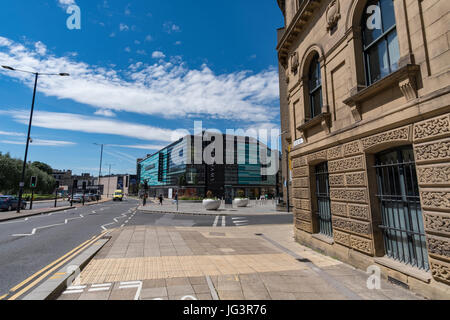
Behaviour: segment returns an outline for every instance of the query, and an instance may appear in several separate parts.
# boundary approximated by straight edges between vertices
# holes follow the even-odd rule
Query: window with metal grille
[[[376,163],[375,167],[377,172],[378,196],[380,204],[382,219],[382,225],[379,227],[383,230],[386,255],[391,258],[414,267],[428,271],[429,265],[424,227],[418,186],[414,156],[412,147],[404,147],[378,154],[376,157]]]
[[[310,117],[311,119],[321,114],[322,112],[322,90],[321,75],[321,71],[319,59],[319,55],[317,53],[312,60],[310,67],[309,74],[309,87],[310,109]]]
[[[319,224],[319,233],[329,237],[333,237],[330,201],[330,192],[329,181],[328,166],[326,162],[315,167],[316,187],[316,194],[318,210]]]

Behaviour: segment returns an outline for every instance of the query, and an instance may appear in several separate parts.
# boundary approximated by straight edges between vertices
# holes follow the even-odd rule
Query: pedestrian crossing
[[[249,224],[249,221],[244,217],[232,217],[230,223],[231,221],[231,225],[229,226],[244,226]],[[228,226],[226,224],[227,221],[226,216],[218,216],[220,215],[216,216],[212,226],[215,227],[220,227],[220,228]]]

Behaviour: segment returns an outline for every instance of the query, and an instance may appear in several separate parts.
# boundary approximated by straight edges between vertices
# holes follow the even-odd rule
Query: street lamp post
[[[286,156],[286,175],[285,180],[286,186],[286,190],[287,196],[286,194],[287,206],[287,211],[289,214],[290,210],[290,205],[289,186],[290,179],[289,157],[289,152],[286,148],[285,150],[283,150]],[[284,135],[284,134],[288,133],[287,129],[286,131],[283,131],[279,136],[279,137]]]
[[[12,71],[22,72],[31,74],[35,75],[35,80],[33,94],[31,109],[27,137],[25,153],[22,170],[20,183],[19,186],[19,196],[17,209],[17,213],[20,213],[21,208],[22,204],[22,197],[25,184],[24,179],[25,181],[25,173],[28,154],[29,145],[30,141],[30,137],[35,101],[37,85],[39,75],[56,76],[69,76],[69,73],[60,73],[56,74],[32,72],[13,68],[9,66],[2,66],[2,68]]]
[[[94,145],[101,146],[100,164],[99,171],[98,183],[98,187],[100,187],[100,181],[102,170],[102,162],[103,154],[104,144],[102,144],[94,143]],[[99,198],[97,198],[97,203],[99,200]]]

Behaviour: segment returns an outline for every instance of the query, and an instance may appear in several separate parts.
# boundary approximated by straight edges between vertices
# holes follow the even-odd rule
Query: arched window
[[[367,85],[370,85],[390,74],[398,69],[398,62],[400,57],[398,40],[397,35],[393,0],[369,0],[364,11],[362,23],[363,48],[365,61],[366,77]]]
[[[322,94],[321,71],[319,57],[317,53],[312,60],[310,66],[308,79],[309,81],[309,86],[310,108],[310,113],[311,119],[321,114],[322,112]]]

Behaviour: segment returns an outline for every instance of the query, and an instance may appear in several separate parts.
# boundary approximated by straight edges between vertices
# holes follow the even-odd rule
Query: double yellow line
[[[102,237],[110,230],[108,230],[103,232],[99,235],[92,238],[86,241],[58,259],[54,261],[28,278],[11,289],[10,288],[10,293],[16,293],[7,300],[15,300],[26,292],[44,279],[50,274],[59,268],[72,259],[77,255]],[[4,299],[8,294],[0,297],[0,300]],[[19,292],[15,292],[21,288],[22,288]],[[32,281],[34,279],[39,276],[36,280]]]

